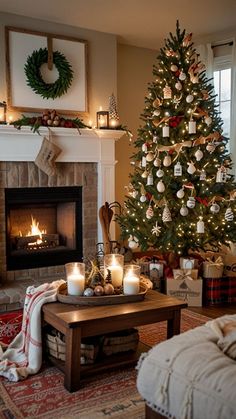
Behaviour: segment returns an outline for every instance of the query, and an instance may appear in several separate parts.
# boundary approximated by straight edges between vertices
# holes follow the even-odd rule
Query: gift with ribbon
[[[179,280],[197,280],[198,278],[198,269],[173,269],[173,275],[174,279]]]
[[[203,263],[203,277],[206,278],[221,278],[223,274],[224,265],[222,257],[220,256],[214,257],[214,256],[211,258],[208,257]]]
[[[180,268],[183,269],[193,269],[198,267],[198,260],[196,258],[190,257],[180,257]]]

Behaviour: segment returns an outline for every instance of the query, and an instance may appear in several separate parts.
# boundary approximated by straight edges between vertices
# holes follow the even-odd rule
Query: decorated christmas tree
[[[209,249],[218,250],[221,244],[228,245],[229,241],[236,241],[236,220],[235,192],[236,186],[230,172],[232,161],[227,148],[227,139],[222,134],[222,122],[216,103],[213,85],[207,78],[204,65],[200,60],[192,42],[192,35],[181,31],[177,22],[175,35],[170,34],[159,54],[157,65],[153,66],[154,81],[148,84],[148,92],[145,98],[145,108],[141,117],[143,124],[139,129],[135,145],[136,153],[131,157],[134,170],[130,176],[129,193],[126,198],[123,213],[118,219],[122,237],[128,239],[129,248],[140,247],[143,251],[152,248],[165,252],[169,251],[187,255],[189,249]]]

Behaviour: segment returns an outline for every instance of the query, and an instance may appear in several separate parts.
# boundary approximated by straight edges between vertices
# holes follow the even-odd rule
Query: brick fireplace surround
[[[98,209],[106,202],[113,202],[115,198],[114,172],[115,168],[115,143],[124,133],[123,131],[109,130],[95,130],[83,129],[79,131],[75,129],[55,128],[51,130],[53,141],[63,150],[56,163],[57,171],[55,176],[49,177],[37,167],[34,163],[42,142],[43,137],[48,135],[47,128],[40,128],[40,135],[31,131],[30,127],[23,127],[20,131],[11,126],[0,126],[0,223],[1,227],[0,236],[0,311],[13,310],[23,305],[26,287],[30,285],[37,285],[64,277],[64,265],[44,267],[11,271],[7,271],[6,256],[5,190],[5,188],[12,188],[74,186],[82,186],[83,207],[82,212],[83,238],[83,256],[90,256],[95,253],[96,243],[102,241],[101,229],[98,219]],[[114,239],[114,228],[110,232]]]

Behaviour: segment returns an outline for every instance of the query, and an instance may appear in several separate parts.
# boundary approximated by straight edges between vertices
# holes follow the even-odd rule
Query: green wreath
[[[40,69],[43,63],[47,63],[48,59],[48,52],[47,48],[40,48],[39,50],[35,50],[27,59],[27,61],[24,67],[26,78],[27,85],[30,86],[33,91],[41,96],[45,99],[54,99],[61,96],[66,93],[70,86],[72,82],[73,76],[73,71],[71,66],[63,54],[57,51],[53,52],[53,62],[56,67],[58,71],[59,75],[58,79],[53,83],[47,83],[43,80],[42,75]]]

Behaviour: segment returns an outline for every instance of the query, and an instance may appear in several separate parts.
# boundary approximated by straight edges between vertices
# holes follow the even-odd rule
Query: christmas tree
[[[175,35],[171,33],[158,57],[158,64],[153,66],[154,81],[148,84],[148,92],[145,98],[145,108],[141,116],[144,125],[139,128],[135,144],[135,154],[131,157],[134,170],[130,176],[129,193],[126,198],[123,213],[118,218],[123,239],[127,238],[130,248],[140,247],[143,251],[152,248],[165,252],[169,251],[187,255],[189,249],[209,249],[218,250],[222,243],[228,245],[229,241],[235,241],[236,233],[235,208],[235,182],[230,172],[232,161],[227,148],[227,138],[223,137],[222,122],[216,103],[213,86],[206,76],[205,68],[191,41],[192,35],[181,31],[177,22]]]

